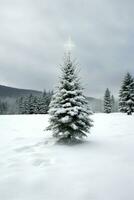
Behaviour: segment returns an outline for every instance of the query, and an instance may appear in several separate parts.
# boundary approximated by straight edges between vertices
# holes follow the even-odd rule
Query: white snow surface
[[[55,141],[49,132],[44,131],[48,124],[48,115],[36,115],[0,116],[0,196],[0,200],[133,200],[134,198],[134,119],[134,115],[128,117],[126,114],[116,113],[111,114],[94,114],[92,117],[94,121],[94,127],[91,128],[91,133],[84,143],[72,146],[68,146],[55,144]]]

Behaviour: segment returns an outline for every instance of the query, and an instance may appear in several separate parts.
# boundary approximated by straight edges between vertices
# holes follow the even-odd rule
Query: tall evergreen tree
[[[132,113],[133,111],[134,113],[134,80],[132,76],[131,77],[130,73],[127,73],[123,81],[120,92],[119,93],[119,111],[121,112],[128,113],[126,114],[131,115]]]
[[[109,89],[107,88],[104,95],[104,112],[107,113],[111,113],[112,106],[111,105],[111,98]]]
[[[77,141],[77,139],[80,139],[87,135],[87,133],[92,125],[92,120],[88,117],[91,113],[90,109],[89,108],[85,97],[83,94],[83,90],[80,84],[80,81],[77,75],[75,63],[71,60],[69,52],[65,57],[63,66],[62,67],[62,74],[59,85],[56,92],[54,94],[52,100],[50,104],[50,108],[49,112],[50,116],[50,124],[49,129],[53,131],[53,136],[57,138],[61,141],[67,143]]]

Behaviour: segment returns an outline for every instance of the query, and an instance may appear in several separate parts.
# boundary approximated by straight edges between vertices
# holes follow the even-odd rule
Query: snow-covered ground
[[[128,116],[124,114],[115,113],[113,114],[96,114],[91,117],[94,119],[94,126],[91,130],[91,134],[85,143],[79,144],[72,146],[56,145],[51,135],[44,130],[48,123],[48,115],[0,116],[0,200],[133,200],[134,198],[134,120],[134,116]]]

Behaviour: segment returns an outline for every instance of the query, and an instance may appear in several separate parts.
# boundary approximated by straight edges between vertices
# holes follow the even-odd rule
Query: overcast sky
[[[52,89],[57,82],[60,71],[60,63],[61,65],[64,52],[64,44],[68,38],[68,36],[71,36],[75,44],[75,48],[73,51],[73,55],[79,64],[80,74],[86,94],[97,97],[102,97],[105,89],[109,87],[113,94],[117,95],[124,74],[128,71],[134,75],[134,0],[0,0],[0,84],[22,88],[28,88],[41,90],[45,89]]]

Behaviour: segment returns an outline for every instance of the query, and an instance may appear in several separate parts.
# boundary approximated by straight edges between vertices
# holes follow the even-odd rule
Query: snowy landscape
[[[0,0],[0,96],[0,200],[134,200],[134,77],[134,19],[134,1],[130,0],[126,1],[115,0],[111,1],[101,0],[73,0],[36,0]]]
[[[134,157],[133,155],[134,147],[133,143],[134,139],[134,131],[133,127],[134,123],[134,115],[129,116],[122,113],[113,113],[109,114],[99,113],[91,116],[94,121],[94,127],[91,128],[90,133],[91,133],[83,143],[74,145],[60,145],[55,143],[56,140],[52,137],[51,132],[45,131],[45,129],[48,125],[48,115],[0,115],[0,132],[1,136],[0,145],[0,200],[64,200],[128,200],[134,200],[134,194],[133,188],[134,182],[134,175],[133,171],[134,167]]]

